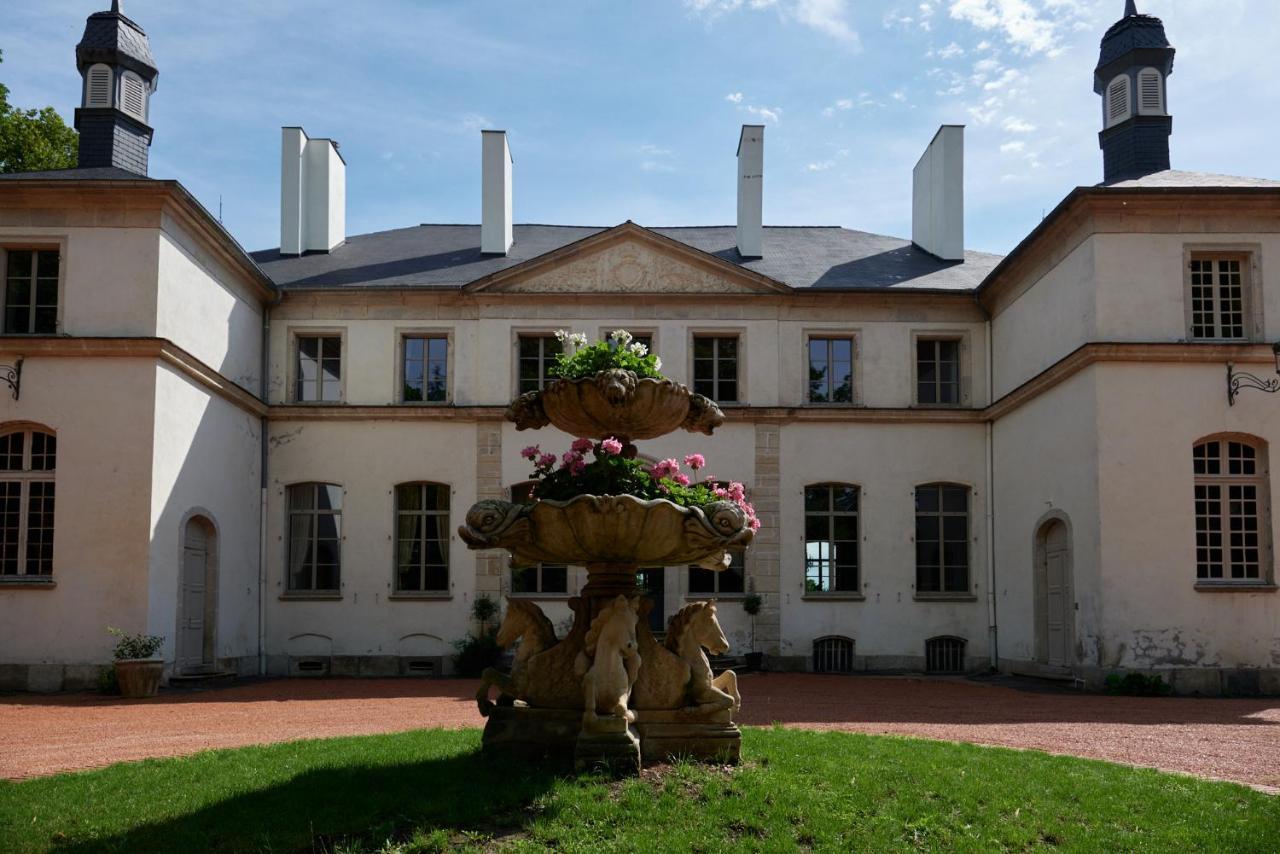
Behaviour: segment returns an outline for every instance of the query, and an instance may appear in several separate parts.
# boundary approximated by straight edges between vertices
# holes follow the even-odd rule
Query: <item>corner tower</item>
[[[146,35],[140,26],[122,13],[120,0],[113,0],[111,10],[95,13],[87,19],[84,35],[76,48],[77,67],[83,78],[81,106],[75,111],[74,124],[79,133],[79,168],[117,167],[143,176],[147,175],[149,150],[153,134],[149,119],[150,98],[156,87],[158,72]]]
[[[1098,137],[1104,156],[1104,183],[1143,176],[1170,168],[1169,138],[1172,130],[1172,119],[1168,111],[1167,80],[1172,73],[1175,51],[1167,39],[1162,21],[1156,17],[1138,13],[1135,0],[1126,0],[1125,16],[1107,31],[1101,42],[1100,58],[1095,73],[1095,93],[1102,95],[1103,129]]]

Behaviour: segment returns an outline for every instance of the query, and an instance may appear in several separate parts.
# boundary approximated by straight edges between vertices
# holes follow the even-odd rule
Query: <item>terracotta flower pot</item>
[[[115,670],[118,687],[122,697],[134,699],[154,697],[158,691],[163,669],[163,659],[124,659],[115,661]]]
[[[509,407],[506,417],[520,430],[541,428],[550,424],[573,436],[600,439],[611,437],[632,441],[655,438],[679,429],[711,435],[724,421],[724,414],[714,402],[671,380],[641,379],[632,371],[608,370],[587,378],[554,381],[541,391],[525,393]]]

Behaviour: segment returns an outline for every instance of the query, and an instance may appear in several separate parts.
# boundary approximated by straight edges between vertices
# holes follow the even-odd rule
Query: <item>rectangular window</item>
[[[57,250],[9,250],[6,254],[4,322],[4,333],[9,334],[55,334],[57,330],[57,309],[60,256]]]
[[[415,483],[397,485],[396,490],[396,520],[397,542],[396,592],[448,592],[449,582],[450,490],[443,484]]]
[[[923,405],[955,405],[961,402],[959,351],[961,341],[954,339],[931,339],[919,338],[917,342],[916,362],[917,388],[917,403]]]
[[[1262,510],[1266,485],[1265,475],[1258,463],[1258,451],[1244,442],[1214,440],[1194,447],[1194,484],[1197,580],[1207,582],[1257,582],[1263,579],[1263,539]]]
[[[568,590],[568,566],[561,564],[542,563],[531,567],[513,568],[511,591],[514,595],[566,594]]]
[[[563,352],[562,343],[552,336],[523,336],[518,337],[518,393],[522,394],[533,391],[541,391],[553,378],[549,376],[548,370],[555,362],[555,357]]]
[[[815,338],[809,338],[808,367],[808,399],[810,403],[853,403],[853,340],[849,338]]]
[[[288,487],[289,525],[289,550],[288,591],[293,592],[338,592],[340,578],[342,487],[330,484],[307,483]]]
[[[693,360],[694,392],[705,396],[716,402],[733,403],[739,400],[738,381],[739,341],[738,336],[721,336],[695,335],[693,341]]]
[[[745,593],[745,557],[741,550],[729,551],[731,558],[731,565],[722,571],[709,570],[698,566],[690,565],[688,569],[689,573],[689,593],[714,595],[741,594]]]
[[[821,484],[805,487],[805,537],[806,559],[805,591],[809,594],[859,591],[859,489],[854,486],[835,484]]]
[[[337,335],[299,335],[297,341],[296,380],[295,399],[299,402],[336,402],[341,400],[341,372],[342,338]]]
[[[402,400],[406,402],[431,402],[442,403],[447,401],[447,379],[448,339],[443,336],[406,336],[403,340],[403,377]]]
[[[54,531],[56,436],[35,430],[13,432],[0,436],[0,576],[19,580],[33,576],[47,578],[52,575]]]
[[[1249,336],[1249,294],[1246,279],[1247,258],[1236,256],[1193,255],[1190,262],[1190,338],[1200,340],[1246,340]]]
[[[917,593],[969,593],[969,567],[968,488],[960,485],[933,484],[919,487],[915,491],[916,515]]]

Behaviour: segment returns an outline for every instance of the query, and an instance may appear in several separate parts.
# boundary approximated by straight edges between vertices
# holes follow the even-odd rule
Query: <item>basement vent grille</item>
[[[956,637],[936,637],[926,641],[925,647],[926,669],[928,673],[964,673],[964,655],[966,643],[964,639]]]
[[[326,670],[326,666],[325,662],[319,659],[305,659],[297,661],[296,667],[299,672],[306,673],[321,673]]]
[[[434,675],[435,671],[435,662],[431,660],[410,660],[407,665],[407,672],[414,675]]]
[[[833,636],[816,639],[813,643],[813,668],[815,672],[824,673],[849,673],[853,671],[854,640],[845,637]]]

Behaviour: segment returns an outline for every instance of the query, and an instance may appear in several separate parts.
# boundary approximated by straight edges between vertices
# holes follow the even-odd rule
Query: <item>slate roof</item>
[[[1162,20],[1150,15],[1138,14],[1124,17],[1110,28],[1103,37],[1100,48],[1099,69],[1105,68],[1118,59],[1135,50],[1170,48],[1170,44],[1167,37]]]
[[[479,225],[426,225],[351,237],[331,252],[282,257],[276,249],[251,253],[254,260],[282,289],[387,288],[456,288],[606,230],[601,227],[514,225],[514,244],[508,256],[482,255],[479,250]],[[762,259],[743,259],[736,250],[736,229],[732,226],[653,228],[655,232],[795,288],[858,290],[911,289],[962,291],[975,289],[999,260],[999,256],[969,252],[964,263],[942,261],[914,246],[910,241],[836,227],[768,227],[764,228]]]
[[[113,180],[146,181],[157,180],[117,167],[94,167],[92,168],[75,168],[56,170],[0,174],[0,180]]]
[[[77,47],[77,62],[82,71],[89,64],[100,61],[111,62],[123,59],[125,65],[136,63],[155,74],[157,67],[155,59],[150,50],[148,38],[140,26],[130,18],[117,12],[105,11],[92,14],[87,18],[85,31]]]

